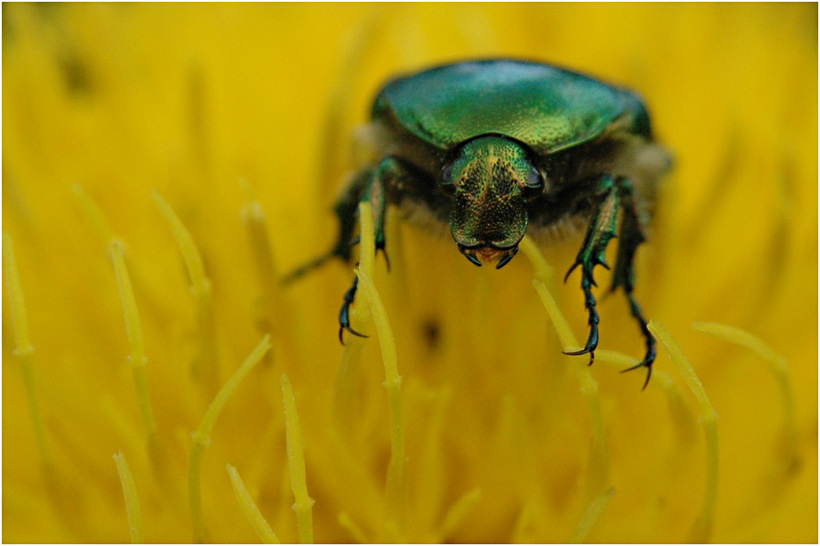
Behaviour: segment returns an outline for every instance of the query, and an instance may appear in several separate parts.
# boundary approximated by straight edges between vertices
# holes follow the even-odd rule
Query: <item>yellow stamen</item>
[[[531,262],[535,270],[534,275],[535,278],[545,284],[549,283],[554,275],[554,270],[543,257],[542,253],[538,250],[537,246],[529,235],[525,235],[519,244],[520,249],[527,257]]]
[[[354,422],[358,405],[355,401],[360,365],[365,345],[365,339],[343,332],[345,343],[336,377],[335,401],[334,406],[337,425],[343,430],[349,433]],[[359,246],[360,254],[359,267],[372,276],[375,259],[375,238],[371,208],[369,203],[359,203],[360,240]],[[369,306],[355,304],[350,309],[350,320],[356,330],[365,333],[370,322],[371,312]]]
[[[106,246],[113,264],[119,295],[123,309],[126,327],[131,353],[128,359],[131,365],[141,416],[146,433],[146,445],[156,477],[164,478],[164,471],[156,425],[148,392],[145,370],[147,359],[145,355],[142,329],[137,310],[132,283],[124,258],[124,243],[115,234],[100,208],[82,186],[74,184],[72,190],[83,215],[88,219],[100,239]]]
[[[280,544],[279,540],[255,503],[238,473],[235,467],[226,463],[226,468],[228,472],[234,492],[243,512],[263,543],[268,544]]]
[[[398,373],[395,343],[383,303],[372,281],[375,257],[375,235],[371,207],[369,203],[360,203],[359,208],[361,257],[359,267],[355,272],[359,279],[359,286],[369,305],[365,306],[373,318],[378,335],[385,371],[385,380],[384,384],[387,389],[390,420],[391,454],[389,464],[385,491],[390,518],[387,527],[396,526],[401,534],[404,523],[404,477],[405,451],[401,396],[401,378]]]
[[[375,252],[375,227],[373,221],[372,208],[370,203],[363,202],[359,204],[360,242],[361,247],[359,267],[372,277],[374,272]]]
[[[275,320],[276,315],[285,317],[293,315],[283,296],[277,271],[272,253],[267,219],[260,203],[256,200],[250,184],[243,178],[240,183],[246,194],[246,201],[241,210],[240,215],[247,229],[254,261],[257,271],[260,287],[260,294],[257,301],[256,314],[256,319],[262,331],[270,331],[295,358],[293,343],[297,337],[293,334],[291,321],[283,320]]]
[[[10,235],[4,229],[3,234],[3,265],[5,276],[12,330],[15,346],[13,353],[20,364],[36,441],[42,462],[47,468],[51,466],[52,460],[50,449],[47,440],[41,411],[36,391],[36,381],[33,363],[33,354],[34,348],[30,343],[25,305],[12,242]]]
[[[615,492],[614,488],[610,487],[590,504],[575,529],[571,538],[570,542],[574,544],[579,544],[583,542],[588,534],[591,528],[606,508]]]
[[[356,542],[363,544],[371,543],[372,541],[368,539],[367,535],[361,527],[355,522],[353,520],[347,512],[340,512],[337,519],[340,525],[348,531]]]
[[[81,185],[76,184],[71,187],[73,192],[82,212],[88,219],[104,244],[109,245],[116,239],[113,231],[98,205],[94,201]]]
[[[532,502],[526,502],[520,511],[515,523],[512,533],[511,543],[532,543],[536,541],[528,538],[532,532],[532,526],[535,519],[537,510]]]
[[[116,241],[111,244],[111,252],[116,279],[123,308],[127,335],[132,354],[128,358],[131,364],[142,420],[149,438],[155,435],[157,429],[149,396],[145,369],[147,361],[145,353],[142,329],[131,282],[123,257],[121,245]]]
[[[262,292],[262,296],[268,305],[272,303],[274,295],[279,301],[279,285],[272,255],[266,218],[261,205],[255,198],[249,183],[243,179],[240,184],[246,193],[246,200],[240,212],[240,216],[247,229],[248,234]]]
[[[797,463],[797,430],[794,395],[790,377],[790,373],[784,357],[780,356],[772,349],[756,337],[738,328],[726,325],[704,322],[697,322],[692,325],[696,330],[713,335],[728,341],[748,348],[757,353],[770,364],[771,369],[777,378],[784,408],[784,418],[782,436],[782,443],[784,458],[784,463],[781,468],[785,471],[793,469]]]
[[[683,396],[683,391],[667,372],[655,368],[648,388],[661,388],[666,394],[670,412],[675,428],[675,432],[681,443],[689,445],[694,441],[696,434],[696,418]],[[596,351],[596,361],[610,365],[620,370],[630,369],[640,362],[635,358],[615,351],[600,349]]]
[[[205,542],[206,536],[206,531],[204,518],[202,510],[200,474],[201,470],[201,460],[205,449],[210,443],[210,435],[216,420],[224,407],[228,399],[233,393],[241,381],[247,374],[263,357],[270,348],[270,336],[266,335],[229,379],[215,397],[207,409],[204,417],[198,429],[194,432],[189,460],[189,497],[195,542]]]
[[[600,398],[598,390],[598,383],[592,376],[585,359],[576,359],[577,363],[575,369],[581,385],[581,391],[585,395],[589,409],[593,438],[590,457],[590,467],[589,492],[591,496],[596,497],[609,486],[609,464],[608,449],[605,434]],[[541,299],[548,313],[555,328],[564,351],[574,351],[579,347],[578,342],[554,299],[544,284],[539,279],[534,279],[533,284]]]
[[[700,408],[700,418],[706,438],[706,485],[704,503],[701,514],[694,524],[690,532],[689,541],[694,542],[706,542],[709,537],[713,523],[717,492],[718,472],[718,450],[717,413],[708,398],[702,384],[696,374],[684,352],[671,335],[663,326],[653,319],[648,325],[649,329],[664,348],[669,357],[676,366],[690,389],[694,393]]]
[[[552,295],[547,288],[544,283],[535,278],[532,283],[543,303],[548,313],[561,345],[564,351],[574,351],[582,349],[563,314],[560,310]]]
[[[144,538],[143,521],[138,497],[134,480],[127,463],[122,452],[113,455],[121,484],[125,501],[125,505],[131,540],[132,544],[140,544],[145,542]]]
[[[449,509],[446,514],[441,525],[441,536],[446,539],[459,527],[481,499],[482,493],[479,488],[475,488],[462,495]]]
[[[304,544],[313,544],[313,530],[312,507],[314,500],[309,497],[307,489],[303,443],[300,425],[291,384],[287,376],[283,373],[281,378],[282,384],[286,426],[286,436],[288,463],[291,479],[291,485],[295,500],[293,507],[297,518],[297,526],[300,542]]]
[[[192,364],[192,375],[196,376],[205,369],[215,372],[214,324],[212,319],[211,298],[211,284],[205,272],[201,256],[190,234],[171,206],[158,191],[154,191],[153,196],[155,203],[168,223],[184,260],[191,284],[191,289],[196,301],[198,322],[199,352],[198,356]]]
[[[395,343],[383,303],[368,272],[364,269],[356,269],[362,291],[369,304],[378,335],[385,371],[385,386],[387,390],[391,429],[391,455],[388,467],[386,490],[388,507],[401,532],[403,528],[405,495],[404,486],[405,450],[401,395],[401,378],[398,373]]]
[[[708,333],[748,348],[758,353],[760,356],[774,364],[785,366],[785,359],[776,354],[775,351],[756,337],[749,333],[736,327],[716,323],[706,322],[696,322],[692,325],[695,330]]]
[[[191,236],[171,206],[158,191],[153,191],[153,197],[156,204],[168,222],[184,259],[194,293],[210,292],[210,282],[206,275],[200,254]]]

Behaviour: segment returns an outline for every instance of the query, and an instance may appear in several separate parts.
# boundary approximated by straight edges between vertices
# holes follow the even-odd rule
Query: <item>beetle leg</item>
[[[643,360],[638,364],[622,371],[624,372],[643,367],[647,367],[647,374],[643,389],[647,385],[651,376],[652,366],[656,356],[656,341],[648,329],[647,321],[642,314],[641,307],[633,296],[634,280],[634,256],[639,245],[646,241],[645,228],[641,222],[632,184],[626,180],[619,180],[619,186],[624,212],[621,227],[621,237],[612,284],[610,291],[614,292],[617,288],[622,287],[629,301],[632,316],[638,321],[642,333],[646,341],[646,352]]]
[[[385,248],[385,214],[387,203],[387,190],[405,171],[401,163],[395,158],[387,156],[374,170],[370,171],[360,201],[370,203],[373,216],[376,253],[381,249],[390,268]],[[345,330],[360,337],[369,337],[351,328],[350,324],[349,309],[354,301],[358,285],[358,276],[355,276],[351,286],[344,295],[343,302],[339,315],[339,339],[344,345],[343,334]],[[348,240],[355,221],[355,213],[348,217],[340,217],[342,224],[342,232],[348,227]],[[349,246],[360,242],[358,237],[349,244],[347,252],[349,257]]]
[[[351,287],[346,292],[343,298],[343,304],[340,310],[339,317],[339,322],[340,326],[339,331],[339,340],[344,345],[343,336],[344,329],[352,334],[357,336],[367,338],[368,336],[355,330],[350,326],[349,313],[349,308],[354,300],[358,285],[358,276],[355,276]]]
[[[581,266],[582,273],[581,286],[585,296],[585,306],[588,312],[589,335],[583,349],[564,353],[568,355],[577,355],[590,354],[590,366],[594,361],[594,352],[597,346],[599,339],[598,329],[599,317],[596,307],[597,303],[592,291],[592,287],[597,285],[594,279],[593,272],[595,266],[600,265],[609,269],[605,259],[605,251],[610,240],[616,236],[616,232],[619,204],[618,186],[614,182],[613,178],[608,176],[600,181],[600,187],[603,195],[596,208],[588,229],[581,249],[574,263],[566,274],[565,281],[576,267]]]
[[[320,267],[333,258],[338,258],[346,262],[350,261],[351,255],[351,246],[356,242],[352,240],[356,225],[356,219],[358,203],[361,201],[363,192],[373,176],[373,169],[369,168],[358,173],[352,180],[338,200],[334,208],[334,212],[339,221],[339,234],[333,248],[328,252],[300,266],[286,274],[281,281],[284,285],[292,283],[308,273]]]

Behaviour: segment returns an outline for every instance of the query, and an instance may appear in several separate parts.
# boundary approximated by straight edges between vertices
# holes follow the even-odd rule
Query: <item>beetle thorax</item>
[[[525,191],[536,182],[540,182],[540,178],[527,157],[527,151],[517,142],[498,136],[485,136],[470,141],[463,146],[458,157],[445,174],[445,188],[449,186],[452,191],[452,204],[450,223],[452,234],[459,247],[472,263],[507,259],[502,265],[511,258],[526,231],[528,220],[526,208],[527,198]]]

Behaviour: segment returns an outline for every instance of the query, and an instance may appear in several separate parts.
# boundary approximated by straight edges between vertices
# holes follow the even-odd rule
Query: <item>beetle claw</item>
[[[338,319],[340,327],[339,330],[339,339],[341,344],[344,345],[343,334],[345,330],[358,337],[367,338],[368,336],[353,329],[350,325],[349,309],[351,304],[354,302],[358,284],[358,276],[356,276],[351,286],[345,294],[343,298],[343,303],[340,310]]]
[[[388,255],[386,251],[386,243],[383,237],[378,237],[377,235],[375,249],[377,255],[380,250],[384,256],[388,272],[390,271],[390,261]],[[360,236],[357,236],[351,241],[350,246],[354,246],[360,243]]]
[[[591,311],[590,320],[590,333],[584,348],[576,351],[563,351],[563,354],[570,356],[580,356],[586,354],[590,354],[590,360],[587,366],[591,366],[594,362],[594,354],[597,347],[599,338],[598,335],[597,320],[592,320],[593,318],[597,319],[597,313],[594,312],[594,306]]]
[[[345,330],[356,336],[363,338],[368,338],[369,336],[365,334],[358,332],[348,325],[340,325],[339,332],[339,339],[342,345],[344,345],[343,334]]]
[[[639,305],[631,293],[627,293],[630,304],[631,313],[638,321],[646,341],[646,353],[643,360],[636,365],[621,371],[626,372],[643,367],[647,367],[647,376],[642,389],[643,391],[648,384],[652,373],[652,366],[655,360],[657,352],[656,340],[649,330],[647,322],[643,316]]]
[[[650,380],[652,372],[652,367],[655,357],[654,350],[650,356],[648,353],[644,360],[634,366],[624,369],[619,373],[624,373],[643,367],[647,367],[647,373],[646,378],[641,390],[645,390]]]
[[[580,356],[586,354],[590,354],[590,360],[587,366],[591,366],[594,362],[594,349],[592,348],[586,347],[582,349],[577,351],[563,351],[563,354],[570,356]]]

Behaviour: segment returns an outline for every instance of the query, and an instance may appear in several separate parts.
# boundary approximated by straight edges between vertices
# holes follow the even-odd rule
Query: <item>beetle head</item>
[[[528,220],[526,207],[528,200],[541,193],[544,187],[543,175],[529,161],[525,148],[517,142],[498,136],[483,136],[463,144],[457,159],[443,170],[442,189],[452,197],[450,220],[451,232],[461,252],[475,265],[496,262],[496,269],[505,266],[517,252],[519,243],[526,231]]]

